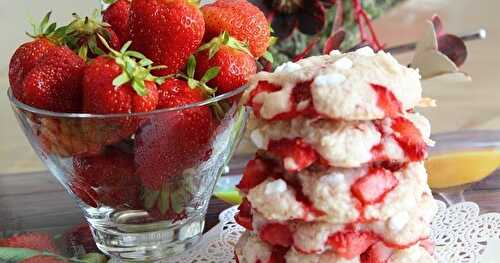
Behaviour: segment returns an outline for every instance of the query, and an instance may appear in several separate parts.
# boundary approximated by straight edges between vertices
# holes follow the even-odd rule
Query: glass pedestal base
[[[195,245],[200,241],[203,234],[204,223],[204,216],[200,215],[192,218],[188,221],[173,225],[171,221],[158,222],[147,224],[119,224],[107,225],[102,224],[98,221],[90,220],[91,229],[98,248],[104,253],[112,257],[116,257],[121,261],[153,261],[169,257],[183,252]],[[123,212],[118,215],[114,215],[114,221],[119,222],[123,220],[135,222],[147,213],[139,211],[135,212]]]

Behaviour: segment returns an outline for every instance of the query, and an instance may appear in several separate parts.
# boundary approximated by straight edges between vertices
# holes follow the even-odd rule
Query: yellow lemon
[[[240,194],[237,190],[231,190],[227,191],[216,191],[214,194],[217,198],[226,202],[230,204],[237,205],[241,203],[242,202],[242,198]]]
[[[438,154],[429,158],[425,164],[429,174],[429,183],[432,188],[445,188],[457,186],[479,181],[488,176],[493,172],[500,167],[500,150],[491,149],[493,150],[484,150],[456,152],[444,154]]]

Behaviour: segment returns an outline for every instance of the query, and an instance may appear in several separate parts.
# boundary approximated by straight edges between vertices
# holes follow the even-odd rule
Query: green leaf
[[[145,86],[145,83],[142,81],[138,81],[134,79],[133,81],[132,79],[132,86],[134,90],[135,90],[137,94],[141,96],[145,96],[149,93]]]
[[[130,77],[129,76],[126,72],[122,72],[122,74],[121,74],[114,79],[112,84],[113,84],[114,87],[117,88],[123,85],[124,84],[128,83],[130,81]]]
[[[155,205],[160,195],[160,192],[147,189],[145,189],[144,192],[144,204],[146,209],[152,209]]]
[[[88,47],[87,45],[83,45],[79,48],[78,53],[79,57],[83,59],[83,60],[87,60],[88,51]]]
[[[159,206],[160,212],[161,214],[165,214],[169,208],[169,193],[167,187],[163,188],[160,194]]]
[[[194,78],[194,76],[196,68],[196,58],[192,55],[191,55],[188,60],[187,67],[187,74],[189,78]]]
[[[142,58],[139,62],[139,65],[143,67],[147,67],[148,66],[153,65],[154,62],[152,60],[145,58],[143,60]]]
[[[270,62],[272,65],[274,61],[274,59],[272,53],[268,51],[266,51],[263,56],[263,58]]]
[[[206,83],[215,78],[220,72],[220,67],[213,67],[208,70],[207,71],[204,75],[200,81],[203,83]]]
[[[43,33],[46,35],[50,34],[50,33],[54,32],[57,27],[57,23],[53,23],[46,29],[45,29]]]
[[[126,42],[123,46],[120,51],[121,53],[125,53],[128,49],[132,43],[132,41],[127,41],[129,42]]]
[[[185,193],[183,188],[179,188],[171,195],[172,201],[171,199],[172,207],[173,211],[178,214],[182,212],[184,208]]]
[[[40,29],[39,27],[40,32],[44,32],[43,31],[47,26],[50,20],[50,17],[52,13],[52,11],[49,11],[44,17],[42,20],[40,24]]]
[[[187,79],[188,85],[191,89],[194,89],[198,87],[199,83],[197,80],[190,78]]]
[[[146,58],[142,53],[135,51],[127,51],[126,54],[128,56],[137,58],[143,60],[150,60]]]
[[[108,261],[107,257],[99,253],[88,253],[78,258],[79,261],[87,263],[105,263]]]
[[[8,261],[6,262],[12,261],[16,262],[21,261],[25,259],[30,258],[34,256],[42,255],[44,253],[39,251],[30,249],[20,248],[0,247],[0,261]]]

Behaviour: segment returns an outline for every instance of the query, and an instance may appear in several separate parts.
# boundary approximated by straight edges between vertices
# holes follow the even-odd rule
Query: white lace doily
[[[436,257],[439,263],[477,263],[500,262],[499,256],[499,261],[490,261],[495,253],[499,255],[500,233],[500,214],[494,213],[479,215],[479,206],[471,202],[465,202],[446,207],[445,203],[438,201],[438,212],[432,223],[432,236],[436,246]],[[174,258],[162,261],[164,263],[234,263],[234,246],[244,229],[233,221],[237,210],[236,206],[222,212],[219,217],[220,223],[204,235],[203,239],[200,244],[185,253]],[[486,260],[485,254],[489,254]]]

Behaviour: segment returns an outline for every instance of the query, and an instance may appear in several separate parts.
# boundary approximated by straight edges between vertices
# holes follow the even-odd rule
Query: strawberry
[[[255,187],[267,179],[271,174],[272,170],[268,163],[260,158],[256,158],[256,159],[249,161],[244,170],[242,179],[237,186],[237,188],[244,192],[246,192]]]
[[[219,0],[215,2],[204,6],[203,5],[202,10],[206,25],[205,40],[209,40],[220,35],[225,31],[235,38],[248,44],[249,50],[256,59],[264,55],[271,41],[269,24],[265,16],[259,8],[245,0]]]
[[[286,259],[285,258],[286,254],[288,251],[288,249],[283,247],[277,246],[276,246],[272,248],[271,256],[269,260],[266,262],[264,263],[286,263]]]
[[[31,106],[47,110],[59,112],[79,112],[81,107],[81,82],[85,65],[85,62],[67,47],[55,47],[48,54],[38,60],[38,62],[24,77],[22,88],[22,94],[20,98],[22,102]]]
[[[268,152],[272,155],[276,156],[283,162],[283,166],[286,170],[291,172],[300,171],[308,167],[314,163],[318,158],[318,157],[315,151],[311,146],[307,144],[300,138],[292,139],[283,139],[276,141],[270,141],[268,147]]]
[[[78,197],[82,202],[91,207],[97,208],[99,205],[99,198],[98,194],[90,185],[80,178],[76,177],[75,179],[74,177],[71,183],[70,188],[74,195]]]
[[[65,259],[53,256],[45,256],[41,255],[43,256],[37,256],[31,257],[27,259],[20,261],[20,263],[66,263],[70,261],[65,260]]]
[[[102,13],[103,21],[109,24],[113,30],[117,34],[119,39],[123,42],[130,41],[129,32],[129,24],[130,0],[106,0],[105,2],[111,5]]]
[[[424,140],[422,135],[418,128],[409,120],[403,117],[398,117],[392,120],[392,128],[394,132],[394,137],[395,139],[408,157],[410,161],[419,161],[425,159],[427,156],[427,145]]]
[[[101,56],[92,61],[85,70],[83,81],[83,108],[85,112],[101,114],[123,113],[146,112],[155,110],[158,103],[158,94],[155,82],[162,83],[162,80],[153,76],[149,72],[156,68],[151,66],[152,62],[139,53],[132,51],[127,51],[131,43],[127,42],[119,52],[110,48],[111,52],[109,56]],[[142,65],[147,65],[147,68]],[[136,59],[140,60],[138,63]]]
[[[403,107],[401,103],[396,97],[387,87],[380,85],[375,84],[371,84],[371,86],[377,94],[377,105],[384,111],[386,116],[394,118],[401,114],[403,111]]]
[[[192,180],[193,175],[183,175],[201,162],[207,159],[211,152],[210,145],[217,123],[209,106],[199,106],[177,111],[172,111],[159,114],[143,125],[135,137],[135,159],[138,174],[141,178],[144,188],[144,203],[151,215],[159,218],[178,219],[183,217],[185,203],[191,201],[192,193],[197,187]],[[203,101],[206,97],[200,88],[190,88],[188,81],[177,79],[168,79],[159,88],[159,108],[172,108]]]
[[[30,233],[26,233],[9,237],[10,238],[0,239],[0,247],[24,248],[53,253],[57,253],[57,249],[53,239],[49,234],[43,233],[37,233],[34,232]]]
[[[187,0],[135,0],[131,2],[129,23],[130,27],[130,37],[133,42],[133,48],[143,53],[157,63],[167,67],[157,72],[161,75],[174,74],[183,69],[189,56],[194,53],[201,44],[205,30],[205,25],[202,14],[197,5]]]
[[[96,252],[98,251],[98,249],[93,238],[90,227],[87,223],[83,223],[73,227],[69,230],[64,233],[63,237],[65,241],[65,244],[72,248],[73,250],[77,251],[81,251],[81,248],[83,248],[85,253]]]
[[[378,240],[373,234],[366,232],[357,232],[350,230],[346,230],[344,231],[338,232],[333,235],[329,237],[328,242],[334,251],[341,257],[348,259],[352,259],[362,254],[371,246]]]
[[[233,38],[224,31],[221,35],[213,39],[208,43],[199,48],[199,52],[195,55],[197,63],[196,73],[196,77],[200,79],[203,77],[202,73],[206,72],[212,68],[218,68],[219,72],[217,76],[206,84],[217,88],[219,93],[226,93],[245,85],[250,77],[251,76],[256,73],[257,69],[256,63],[253,57],[243,43]]]
[[[136,208],[140,207],[139,201],[140,197],[140,179],[135,175],[134,159],[133,155],[114,148],[108,148],[103,154],[89,157],[73,157],[73,163],[74,175],[79,183],[83,182],[87,185],[97,189],[96,191],[97,197],[102,204],[113,207],[123,207]]]
[[[265,225],[260,229],[259,233],[259,237],[264,241],[274,246],[289,247],[293,244],[293,235],[291,231],[287,225],[278,223],[271,223]]]
[[[294,88],[293,88],[290,101],[290,110],[286,112],[278,114],[269,120],[289,120],[295,118],[300,115],[303,115],[312,118],[319,116],[319,114],[315,111],[312,103],[311,86],[312,81],[299,82]],[[251,106],[254,110],[255,115],[260,118],[260,110],[262,105],[258,103],[253,101],[254,97],[261,93],[268,92],[273,92],[281,90],[281,87],[277,86],[266,81],[260,81],[255,89],[251,92],[248,100],[247,105]]]
[[[367,174],[355,181],[355,182],[351,187],[351,191],[353,195],[365,204],[371,204],[376,203],[382,201],[386,194],[392,190],[398,185],[398,181],[390,171],[382,168],[370,168]]]
[[[49,22],[51,13],[49,12],[38,26],[35,27],[35,33],[31,35],[35,40],[23,44],[18,48],[16,50],[10,61],[9,68],[9,78],[10,84],[14,97],[20,100],[23,92],[23,85],[22,85],[25,75],[33,69],[39,60],[46,55],[57,46],[57,44],[54,38],[54,34],[57,26],[55,23],[51,24]]]
[[[241,204],[239,205],[238,210],[239,211],[235,216],[235,221],[240,225],[246,229],[251,231],[253,230],[252,219],[252,209],[251,204],[248,200],[248,199],[244,198]]]
[[[388,263],[389,260],[393,253],[392,249],[386,246],[385,246],[383,242],[377,242],[369,248],[366,252],[361,255],[361,263]]]
[[[76,14],[73,14],[74,19],[70,24],[65,27],[64,34],[64,39],[67,45],[79,55],[82,59],[86,60],[89,58],[93,58],[108,53],[108,49],[99,38],[100,35],[105,39],[111,48],[118,49],[122,46],[122,42],[114,31],[106,24],[98,21],[98,12],[96,11],[92,17],[88,17],[82,18]]]

